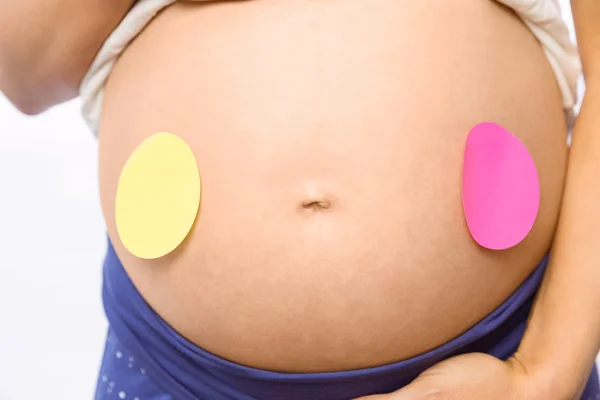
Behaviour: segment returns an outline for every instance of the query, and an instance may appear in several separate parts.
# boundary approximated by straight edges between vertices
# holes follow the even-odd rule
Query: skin
[[[19,0],[0,0],[0,90],[21,112],[31,115],[38,114],[53,106],[77,97],[80,83],[84,75],[104,41],[130,9],[136,0]]]
[[[97,52],[106,38],[117,25],[135,0],[18,0],[0,0],[0,91],[21,111],[27,114],[37,114],[56,104],[69,100],[77,96],[79,84]]]
[[[362,400],[430,400],[434,399],[455,400],[533,399],[573,400],[578,398],[589,375],[600,347],[600,291],[598,287],[600,280],[598,245],[600,241],[600,191],[597,181],[600,174],[600,120],[598,112],[600,104],[600,3],[594,0],[571,0],[577,36],[586,82],[586,93],[574,130],[565,192],[560,221],[549,268],[532,312],[526,334],[517,353],[505,363],[484,355],[474,354],[449,359],[425,372],[413,384],[393,394],[366,397]]]
[[[445,361],[424,374],[411,386],[394,394],[371,398],[408,399],[518,399],[573,399],[587,375],[598,349],[600,322],[597,310],[600,306],[600,295],[596,285],[600,280],[596,247],[600,239],[598,207],[600,194],[595,184],[599,166],[591,160],[599,159],[600,144],[594,132],[599,128],[597,119],[592,111],[600,108],[600,95],[597,82],[600,68],[599,51],[600,33],[596,22],[600,17],[599,5],[593,0],[574,0],[573,5],[579,42],[585,69],[588,89],[577,125],[569,169],[568,182],[558,235],[555,244],[551,265],[535,308],[523,344],[515,357],[504,363],[483,355],[469,355]],[[33,36],[32,30],[26,36],[14,22],[35,21],[29,13],[26,18],[21,16],[29,9],[19,7],[26,2],[5,2],[0,5],[0,20],[1,38],[11,36],[13,32],[22,32],[10,41],[0,41],[0,88],[23,112],[35,113],[75,95],[78,83],[94,54],[88,54],[77,61],[72,50],[87,48],[84,43],[94,43],[93,48],[97,48],[128,7],[121,8],[105,19],[111,23],[103,24],[91,34],[79,26],[63,38],[70,37],[69,45],[49,45],[44,38],[46,33],[54,31],[50,23],[40,25],[40,32]],[[60,5],[66,2],[57,1],[47,3],[51,12],[65,11]],[[98,13],[87,13],[86,24],[98,18]],[[43,21],[46,14],[38,7],[37,21]],[[27,55],[30,60],[37,58],[38,63],[26,63]],[[37,64],[40,68],[27,68],[28,64]],[[41,58],[40,53],[49,54]]]
[[[99,137],[100,192],[108,233],[129,276],[152,308],[190,341],[230,361],[270,370],[297,372],[338,371],[386,364],[419,355],[456,337],[504,302],[538,264],[552,241],[561,198],[566,161],[566,130],[560,95],[551,68],[537,41],[517,17],[494,2],[398,2],[393,0],[326,2],[264,0],[256,1],[173,6],[155,19],[121,56],[106,87]],[[149,262],[132,256],[123,247],[115,230],[114,203],[118,179],[126,159],[142,140],[161,129],[181,136],[196,153],[204,191],[199,218],[186,243],[167,257]],[[531,152],[539,169],[542,188],[541,211],[534,230],[521,245],[504,252],[485,251],[475,244],[466,228],[461,201],[461,166],[466,135],[475,123],[495,120],[520,136]]]

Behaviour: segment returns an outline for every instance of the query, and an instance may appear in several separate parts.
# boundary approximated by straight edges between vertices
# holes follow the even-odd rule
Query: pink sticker
[[[474,127],[467,138],[463,170],[463,206],[468,227],[474,240],[483,247],[494,250],[508,249],[520,243],[530,232],[535,222],[539,208],[540,198],[540,185],[537,170],[533,159],[524,144],[514,135],[499,125],[492,123],[481,123]]]

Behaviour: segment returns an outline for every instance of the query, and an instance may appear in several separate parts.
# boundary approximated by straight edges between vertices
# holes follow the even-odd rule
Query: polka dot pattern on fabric
[[[177,136],[169,133],[157,133],[144,140],[131,155],[122,170],[118,183],[115,207],[115,213],[117,232],[125,248],[134,255],[143,259],[154,259],[167,255],[180,245],[186,238],[194,224],[200,206],[201,183],[198,168],[194,154],[186,142]]]
[[[159,387],[146,375],[143,365],[140,365],[136,359],[116,338],[110,331],[107,340],[101,369],[96,388],[95,400],[174,400],[174,398]]]

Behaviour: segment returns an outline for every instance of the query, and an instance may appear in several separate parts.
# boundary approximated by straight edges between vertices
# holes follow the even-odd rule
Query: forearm
[[[47,0],[43,1],[25,0],[16,1],[0,0],[0,90],[21,110],[29,114],[38,113],[49,107],[77,96],[79,83],[103,42],[127,12],[135,0]]]
[[[600,347],[600,147],[600,87],[593,87],[591,81],[575,126],[560,221],[551,256],[551,260],[541,289],[535,304],[524,339],[518,353],[527,368],[541,376],[547,388],[555,395],[562,393],[561,399],[570,395],[584,384]]]

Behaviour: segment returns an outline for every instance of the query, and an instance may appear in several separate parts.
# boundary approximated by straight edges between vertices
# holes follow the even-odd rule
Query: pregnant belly
[[[459,335],[503,302],[526,278],[549,248],[557,219],[566,163],[566,133],[559,92],[549,65],[538,43],[524,25],[509,11],[492,2],[454,0],[406,2],[392,0],[328,2],[259,0],[206,4],[177,3],[157,17],[121,57],[107,85],[100,131],[100,177],[102,204],[110,237],[128,273],[147,302],[180,333],[201,347],[231,361],[270,370],[310,372],[353,369],[394,362],[427,351]],[[201,207],[195,226],[186,242],[169,256],[151,261],[136,259],[124,249],[116,232],[114,214],[117,181],[126,159],[143,139],[159,131],[173,132],[187,141],[195,152],[203,184]],[[519,245],[507,251],[488,251],[476,246],[467,229],[461,206],[461,170],[465,140],[471,126],[484,121],[498,122],[521,138],[537,163],[541,182],[541,205],[538,219],[530,235]]]

